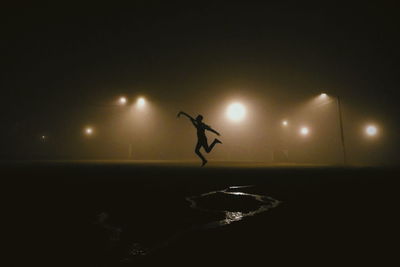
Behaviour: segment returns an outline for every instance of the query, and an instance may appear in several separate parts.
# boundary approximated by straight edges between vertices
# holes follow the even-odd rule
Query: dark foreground
[[[398,212],[399,196],[399,171],[392,169],[369,168],[295,167],[288,168],[219,166],[200,169],[193,166],[180,167],[168,164],[101,163],[43,163],[1,163],[2,201],[4,207],[1,218],[5,235],[6,253],[14,266],[140,266],[144,264],[163,266],[168,264],[188,266],[213,266],[233,264],[287,266],[361,266],[367,264],[385,266],[396,262],[398,224],[395,220]]]

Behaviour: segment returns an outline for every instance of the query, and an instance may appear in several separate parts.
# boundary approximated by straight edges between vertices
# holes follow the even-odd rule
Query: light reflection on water
[[[186,200],[190,202],[190,208],[197,209],[206,212],[219,212],[224,214],[224,219],[208,223],[203,226],[205,229],[212,228],[228,225],[234,222],[242,221],[246,217],[253,216],[267,211],[278,206],[281,202],[271,197],[264,195],[254,194],[238,191],[241,189],[252,187],[254,186],[250,185],[246,186],[232,186],[222,190],[218,190],[209,192],[196,196],[187,197]],[[249,197],[253,199],[259,203],[258,207],[252,210],[246,212],[244,211],[239,211],[217,210],[210,208],[206,208],[199,205],[198,201],[202,199],[216,194],[220,194],[236,196]]]
[[[230,224],[232,222],[238,221],[242,219],[243,217],[243,213],[241,212],[226,212],[226,217],[225,222],[226,224]]]
[[[278,206],[281,202],[271,197],[265,195],[246,193],[243,189],[254,186],[250,185],[248,186],[232,186],[222,190],[207,192],[197,196],[185,197],[190,204],[190,208],[203,212],[215,214],[215,218],[222,218],[214,221],[203,223],[196,222],[190,227],[176,232],[168,238],[147,248],[136,242],[132,242],[130,246],[127,248],[125,256],[119,261],[126,263],[133,262],[135,258],[152,254],[157,251],[168,246],[172,243],[177,241],[183,236],[191,232],[200,230],[220,227],[244,220],[247,217],[254,216],[267,211]],[[110,241],[114,248],[119,242],[122,229],[111,225],[106,222],[109,216],[107,213],[100,213],[96,224],[108,231],[110,235]],[[238,207],[232,208],[238,210],[228,210],[228,207],[217,209],[222,204],[227,204],[226,200],[231,201],[237,201]],[[212,195],[211,203],[206,207],[198,202],[206,200],[209,201]],[[228,198],[224,199],[220,199],[221,196]],[[249,199],[253,201],[250,206]]]

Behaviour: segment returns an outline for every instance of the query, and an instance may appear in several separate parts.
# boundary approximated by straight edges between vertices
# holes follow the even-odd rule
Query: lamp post
[[[341,104],[341,100],[339,96],[337,95],[333,96],[335,97],[337,106],[338,118],[339,124],[340,136],[342,151],[342,156],[343,164],[346,165],[347,163],[347,159],[345,141],[344,131],[343,120]],[[324,100],[329,98],[329,96],[325,93],[321,93],[319,97]]]
[[[149,109],[149,102],[146,98],[145,96],[138,96],[133,106],[134,107],[134,111],[138,117],[143,117],[143,112],[146,113]],[[135,131],[133,127],[132,129],[132,135],[129,139],[128,150],[128,155],[129,159],[132,159],[134,153],[135,143],[134,133]],[[136,139],[136,143],[138,142]]]
[[[342,149],[343,157],[343,164],[346,165],[347,163],[347,159],[345,143],[344,132],[343,125],[342,112],[340,98],[339,96],[336,96],[338,113],[340,130],[341,140]]]

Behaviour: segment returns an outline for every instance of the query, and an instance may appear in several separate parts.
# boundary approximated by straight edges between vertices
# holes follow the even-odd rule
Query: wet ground
[[[347,168],[300,166],[267,167],[260,164],[210,164],[206,169],[187,164],[132,162],[11,162],[1,163],[3,222],[6,235],[7,254],[15,266],[38,265],[47,266],[135,266],[146,264],[157,265],[170,263],[188,266],[197,265],[210,266],[260,263],[282,266],[304,265],[313,266],[349,266],[369,264],[384,265],[393,264],[396,259],[397,225],[399,170],[392,168]]]

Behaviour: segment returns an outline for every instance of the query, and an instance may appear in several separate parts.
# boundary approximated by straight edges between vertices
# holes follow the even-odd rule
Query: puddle
[[[246,218],[258,215],[278,206],[282,202],[266,195],[257,194],[246,192],[247,187],[249,192],[254,191],[255,187],[251,185],[246,186],[231,186],[225,189],[207,192],[197,196],[192,196],[184,198],[189,202],[189,208],[200,212],[193,218],[194,221],[192,225],[178,231],[161,241],[146,248],[142,245],[129,238],[128,244],[123,246],[124,255],[120,261],[122,263],[133,263],[139,257],[150,255],[180,240],[184,236],[194,231],[198,231],[225,226],[245,220]],[[110,243],[115,244],[111,247],[122,249],[116,245],[124,235],[121,228],[108,224],[109,213],[104,212],[98,215],[98,219],[96,223],[108,232]]]
[[[278,206],[281,202],[269,196],[242,192],[244,188],[255,187],[251,185],[245,186],[232,186],[222,190],[218,190],[209,192],[196,196],[187,197],[186,200],[190,202],[190,207],[204,212],[213,213],[219,213],[223,214],[224,219],[217,220],[203,225],[203,228],[214,228],[223,226],[240,221],[248,217],[256,215],[267,211]]]

